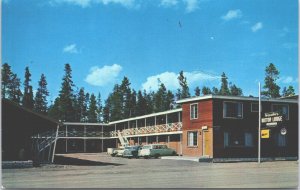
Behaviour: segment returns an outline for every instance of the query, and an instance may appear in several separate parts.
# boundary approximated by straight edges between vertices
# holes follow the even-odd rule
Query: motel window
[[[223,118],[227,118],[242,119],[243,117],[243,104],[239,102],[224,102],[223,105]]]
[[[257,103],[251,103],[251,112],[259,112],[259,104]]]
[[[272,112],[278,112],[279,114],[284,116],[286,120],[289,120],[289,106],[284,104],[272,104]]]
[[[275,140],[278,147],[286,147],[287,145],[287,141],[286,143],[287,139],[286,135],[283,135],[279,133],[278,132],[275,136]]]
[[[197,119],[198,117],[198,104],[197,103],[195,104],[191,104],[190,107],[190,119],[192,120],[193,119]]]
[[[224,147],[252,147],[254,146],[253,141],[253,134],[249,132],[241,133],[240,131],[239,133],[235,132],[224,132]]]
[[[197,131],[194,131],[186,133],[188,134],[188,146],[197,146],[197,133],[198,135]]]

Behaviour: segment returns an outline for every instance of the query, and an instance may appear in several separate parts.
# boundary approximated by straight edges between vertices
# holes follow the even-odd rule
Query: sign
[[[286,128],[282,128],[280,131],[281,135],[286,135],[287,131]]]
[[[269,138],[270,137],[270,133],[268,132],[271,130],[267,129],[263,129],[265,130],[261,130],[261,138]]]
[[[280,123],[283,121],[283,117],[276,112],[267,112],[269,113],[265,113],[265,117],[261,119],[262,124],[263,124],[267,127],[275,127]]]

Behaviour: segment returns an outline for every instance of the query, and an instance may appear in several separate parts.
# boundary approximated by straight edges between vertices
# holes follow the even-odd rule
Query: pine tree
[[[201,91],[199,87],[197,86],[195,89],[195,96],[200,96]]]
[[[288,89],[285,87],[283,89],[282,93],[282,97],[286,97],[295,95],[295,92],[293,86],[289,86]]]
[[[217,87],[213,87],[212,90],[212,94],[215,95],[219,95],[220,93],[220,92]]]
[[[177,100],[187,98],[191,97],[190,96],[189,89],[186,78],[183,73],[183,71],[180,71],[178,78],[179,84],[181,88],[182,89],[178,89],[178,91],[176,97],[177,95]]]
[[[166,106],[167,92],[165,85],[162,83],[161,82],[160,87],[156,93],[155,92],[154,99],[154,112],[159,112],[164,111],[166,110]]]
[[[174,108],[174,97],[175,97],[173,93],[169,90],[168,89],[165,102],[165,106],[164,110],[169,110]]]
[[[280,88],[276,83],[276,81],[279,77],[279,72],[273,63],[270,63],[265,69],[265,77],[264,81],[265,83],[263,87],[264,91],[262,91],[262,95],[266,96],[267,97],[275,98],[280,97],[279,90],[280,92]]]
[[[110,121],[114,121],[119,120],[123,118],[122,115],[123,115],[122,113],[123,103],[122,99],[123,97],[121,93],[120,87],[117,83],[114,87],[113,92],[110,96],[109,98],[110,110]]]
[[[243,95],[242,90],[243,89],[239,88],[234,84],[232,86],[231,82],[229,86],[230,86],[230,95],[235,96],[239,96]]]
[[[136,116],[145,115],[147,114],[147,101],[140,90],[139,90],[137,95],[136,112]],[[145,90],[144,92],[146,93]]]
[[[97,104],[95,95],[92,93],[90,97],[90,100],[88,112],[88,121],[93,123],[97,122]]]
[[[103,108],[102,104],[101,95],[102,94],[98,93],[97,102],[97,109],[98,107],[97,112],[97,122],[101,123],[103,120]]]
[[[88,110],[87,105],[86,98],[84,90],[84,88],[80,88],[80,89],[77,96],[76,107],[75,109],[77,114],[77,119],[75,119],[81,122],[87,122],[88,118],[87,117],[87,108]]]
[[[122,108],[122,119],[124,119],[130,117],[132,113],[131,114],[132,109],[130,103],[131,105],[131,91],[129,79],[126,77],[124,77],[120,86],[120,92],[119,92],[121,96]]]
[[[203,86],[202,90],[202,94],[205,95],[207,95],[212,94],[212,93],[209,87]]]
[[[111,107],[110,103],[110,99],[109,98],[105,101],[105,105],[103,109],[103,122],[108,123],[110,120],[110,107]]]
[[[130,99],[128,107],[129,109],[129,117],[132,117],[136,116],[136,109],[137,105],[136,105],[137,103],[137,99],[136,101],[137,97],[136,92],[135,90],[132,90],[132,92],[130,96]]]
[[[8,98],[9,88],[8,90],[9,85],[11,82],[12,78],[12,74],[11,67],[6,63],[4,63],[2,67],[2,72],[1,70],[2,78],[2,84],[1,88],[2,92],[2,98]]]
[[[154,112],[154,92],[151,92],[147,93],[146,90],[144,90],[143,95],[143,96],[146,101],[146,114],[150,114]]]
[[[11,80],[9,84],[8,85],[8,99],[9,99],[17,103],[18,104],[22,103],[21,102],[22,97],[22,93],[20,89],[20,84],[21,84],[20,80],[17,76],[17,74],[12,74],[11,76]]]
[[[48,97],[49,93],[47,89],[47,84],[46,77],[42,74],[39,82],[38,83],[38,88],[35,96],[34,105],[34,110],[39,113],[41,113],[45,115],[47,114],[48,108],[47,95]]]
[[[221,87],[219,93],[221,95],[230,95],[230,91],[229,91],[227,78],[224,72],[223,72],[221,76]]]
[[[54,119],[62,121],[61,120],[61,115],[62,115],[60,106],[60,102],[59,97],[57,97],[54,102],[54,104],[50,105],[48,113],[48,116]]]
[[[71,68],[69,64],[65,64],[65,75],[64,75],[61,89],[59,93],[60,105],[61,117],[60,117],[62,121],[69,121],[67,122],[75,121],[76,115],[75,117],[74,100],[74,96],[72,87],[74,86],[71,73],[72,72]]]
[[[34,104],[33,95],[32,86],[30,85],[31,77],[30,79],[31,75],[31,74],[28,67],[25,68],[25,72],[24,89],[24,93],[22,103],[23,106],[29,109],[33,109],[34,108]]]

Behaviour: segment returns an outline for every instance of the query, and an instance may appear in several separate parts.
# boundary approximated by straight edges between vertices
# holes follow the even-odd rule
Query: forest
[[[31,84],[31,74],[28,66],[25,69],[24,80],[21,84],[21,79],[13,72],[11,67],[8,63],[2,64],[2,79],[1,94],[2,98],[8,99],[18,104],[23,107],[48,116],[62,122],[101,122],[105,123],[122,119],[174,109],[179,107],[175,102],[181,99],[192,97],[184,72],[180,71],[177,78],[180,86],[176,92],[169,91],[161,81],[157,91],[136,90],[132,88],[129,78],[124,76],[120,84],[115,84],[112,91],[103,102],[100,93],[96,94],[86,92],[83,87],[77,88],[72,79],[72,72],[71,65],[67,63],[64,68],[64,76],[62,77],[61,86],[58,97],[56,97],[54,102],[48,102],[49,92],[47,88],[47,83],[46,76],[42,73],[38,83],[38,87],[35,91]],[[262,95],[268,98],[274,98],[290,96],[295,94],[293,86],[283,87],[280,94],[280,86],[276,83],[279,78],[280,73],[274,64],[270,63],[265,69],[265,76]],[[221,87],[197,86],[193,91],[193,96],[198,96],[211,94],[218,95],[243,96],[242,89],[228,81],[227,75],[223,72],[220,77],[221,83]]]

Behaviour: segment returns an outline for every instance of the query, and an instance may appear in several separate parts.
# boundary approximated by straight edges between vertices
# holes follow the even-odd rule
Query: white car
[[[163,156],[169,156],[176,155],[176,151],[173,149],[167,147],[167,145],[161,144],[153,144],[149,145],[145,145],[139,150],[138,155],[140,157],[148,158],[152,157],[157,158]]]

